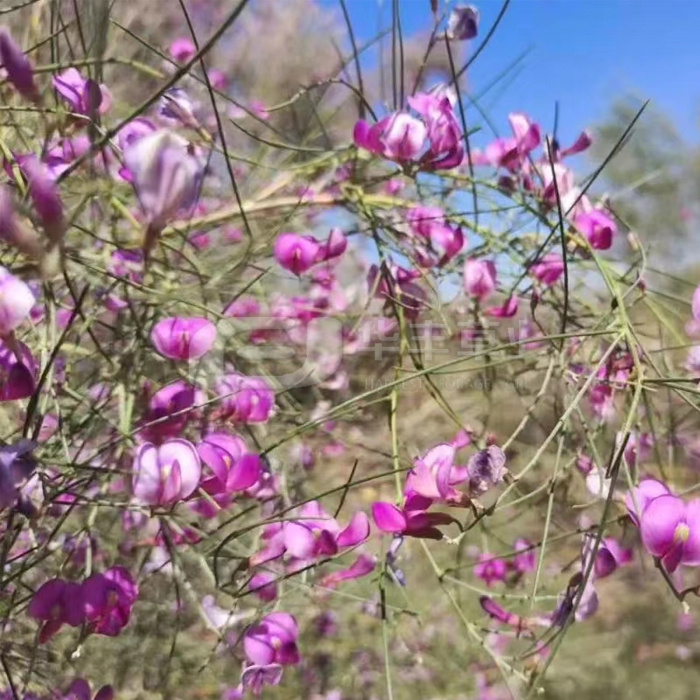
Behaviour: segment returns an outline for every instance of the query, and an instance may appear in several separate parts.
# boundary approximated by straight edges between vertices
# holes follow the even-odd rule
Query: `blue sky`
[[[603,117],[610,102],[615,96],[631,91],[642,99],[650,98],[653,104],[670,116],[685,138],[697,142],[700,111],[700,0],[512,0],[507,12],[490,43],[470,69],[468,87],[472,93],[478,92],[525,50],[531,48],[514,80],[502,91],[495,89],[496,102],[485,99],[490,114],[502,131],[506,130],[506,114],[510,111],[524,111],[551,129],[555,99],[560,103],[560,139],[564,144],[584,127]],[[346,0],[355,31],[363,40],[373,36],[377,27],[378,0]],[[410,33],[433,26],[429,0],[400,0],[403,31]],[[501,7],[501,0],[472,0],[481,12],[480,35],[468,49],[472,52],[493,22]],[[390,20],[391,0],[383,0],[386,22]],[[338,0],[320,0],[328,7],[338,7]]]

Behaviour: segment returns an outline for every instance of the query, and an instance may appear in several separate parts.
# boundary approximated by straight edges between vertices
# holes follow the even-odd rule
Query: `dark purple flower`
[[[74,627],[80,626],[85,618],[82,590],[79,584],[56,578],[44,583],[34,594],[28,606],[28,615],[33,618],[44,622],[40,632],[39,639],[40,643],[44,643],[60,630],[64,623]]]
[[[32,66],[24,53],[11,36],[7,30],[3,28],[0,32],[0,59],[11,83],[23,97],[35,101],[39,99],[38,91],[34,82]]]
[[[93,574],[82,583],[82,592],[85,608],[85,615],[90,624],[91,630],[98,634],[116,637],[129,620],[132,606],[138,595],[138,587],[129,573],[125,568],[118,566],[108,569],[103,573]]]
[[[11,444],[0,447],[0,508],[6,508],[16,504],[20,494],[18,485],[30,475],[36,469],[36,464],[28,454],[37,446],[35,442],[23,438]]]

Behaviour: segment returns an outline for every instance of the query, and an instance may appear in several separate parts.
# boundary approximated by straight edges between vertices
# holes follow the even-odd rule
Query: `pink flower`
[[[408,212],[407,219],[414,232],[421,238],[415,247],[418,263],[423,266],[443,265],[460,252],[464,244],[464,237],[461,228],[449,226],[445,220],[442,210],[438,207],[417,206],[411,208]]]
[[[172,439],[159,446],[148,443],[141,444],[136,453],[133,464],[134,476],[132,486],[134,496],[137,502],[152,506],[170,504],[188,498],[198,487],[201,474],[201,463],[196,449],[189,441],[182,439]]]
[[[583,234],[588,240],[592,248],[604,250],[611,248],[613,237],[617,230],[616,224],[610,215],[600,209],[592,209],[589,211],[576,214],[573,219],[573,223]]]
[[[29,317],[30,312],[36,301],[34,296],[29,287],[21,280],[13,275],[5,268],[0,265],[0,336],[7,336]]]
[[[508,568],[506,562],[502,559],[497,558],[489,553],[485,552],[479,555],[479,561],[474,567],[474,575],[482,579],[488,587],[495,581],[504,581],[506,577]]]
[[[512,317],[517,313],[519,304],[517,296],[509,296],[501,305],[489,307],[484,310],[485,314],[493,317],[504,318],[508,318]]]
[[[522,574],[535,570],[536,566],[536,557],[535,550],[529,540],[522,538],[517,538],[513,544],[513,548],[516,553],[512,560],[513,568],[517,571]]]
[[[33,76],[33,70],[31,64],[24,53],[11,36],[9,32],[3,28],[0,32],[0,60],[9,80],[18,92],[24,97],[37,102],[39,97]]]
[[[463,278],[464,288],[468,295],[482,301],[492,294],[496,287],[496,269],[493,261],[487,260],[469,258],[464,262]]]
[[[654,499],[660,496],[670,495],[670,491],[666,485],[660,481],[651,478],[647,478],[640,481],[638,485],[625,495],[625,503],[629,516],[634,523],[639,526],[640,519],[646,508]]]
[[[398,162],[408,162],[417,158],[421,151],[427,136],[427,128],[423,122],[405,112],[398,112],[385,117],[371,127],[365,120],[360,119],[355,125],[353,135],[355,144],[373,153]]]
[[[564,262],[561,256],[555,253],[548,253],[531,266],[530,270],[536,279],[546,285],[552,285],[560,278],[564,271]]]
[[[430,449],[422,456],[414,460],[414,467],[408,474],[404,488],[404,495],[416,494],[437,502],[460,505],[464,505],[469,502],[469,498],[464,494],[456,490],[453,485],[465,481],[467,477],[467,472],[466,468],[454,465],[456,449],[451,443],[440,443]]]
[[[324,587],[333,587],[342,581],[364,577],[373,571],[376,565],[375,557],[365,554],[360,554],[351,565],[343,569],[337,570],[328,574],[321,579],[320,585]]]
[[[50,239],[55,241],[61,238],[65,229],[63,218],[63,207],[58,188],[44,164],[33,156],[23,159],[22,170],[27,177],[29,194],[40,222]]]
[[[144,427],[139,434],[145,439],[152,442],[161,442],[167,438],[176,437],[180,434],[185,426],[195,416],[195,407],[205,402],[205,394],[200,390],[183,381],[179,380],[161,388],[150,398],[148,409],[143,418]]]
[[[177,360],[192,360],[200,358],[210,350],[216,339],[216,328],[213,323],[202,317],[187,317],[177,316],[163,319],[154,325],[150,335],[152,343],[158,352],[165,357]]]
[[[667,571],[671,573],[681,564],[696,566],[700,565],[700,500],[696,499],[686,502],[676,496],[668,495],[661,495],[651,501],[643,511],[640,520],[640,531],[643,544],[650,554],[661,559]]]
[[[319,242],[311,236],[289,232],[285,232],[278,235],[275,241],[273,252],[275,260],[284,268],[298,275],[310,269],[318,260],[321,248]]]
[[[323,510],[318,502],[312,501],[300,507],[292,520],[266,527],[262,537],[266,542],[265,547],[250,558],[250,565],[255,566],[280,557],[285,554],[291,559],[287,565],[293,569],[302,568],[319,557],[333,555],[343,549],[356,546],[367,539],[370,533],[369,521],[365,513],[359,511],[354,514],[345,529],[336,520]]]
[[[251,578],[248,585],[249,590],[255,594],[259,599],[265,602],[273,602],[277,597],[277,592],[276,577],[271,572],[256,572]]]
[[[197,451],[203,465],[209,469],[211,476],[202,481],[201,487],[210,494],[227,493],[247,490],[259,481],[261,470],[259,455],[248,452],[245,442],[241,437],[223,432],[209,433],[197,445]]]
[[[426,300],[426,295],[422,288],[413,281],[420,275],[419,271],[406,269],[395,265],[389,266],[385,265],[380,269],[375,264],[369,268],[367,279],[369,290],[379,297],[387,298],[387,306],[391,307],[395,304],[400,306],[405,317],[411,320],[416,319]]]
[[[245,656],[248,662],[256,666],[267,666],[271,664],[285,665],[298,663],[300,658],[297,646],[298,632],[298,627],[295,617],[288,613],[279,611],[268,614],[263,617],[260,622],[248,628],[243,637],[243,648]]]
[[[274,392],[262,377],[249,377],[239,373],[233,372],[225,375],[215,383],[215,392],[221,399],[219,406],[219,412],[225,417],[235,422],[246,423],[254,423],[267,422],[274,406]]]
[[[427,509],[433,504],[431,499],[416,494],[407,495],[401,508],[388,502],[376,501],[371,505],[372,517],[378,529],[389,534],[400,535],[439,540],[443,539],[443,534],[437,526],[453,523],[454,519],[450,514],[438,512],[428,514]]]
[[[177,37],[170,45],[168,51],[172,58],[177,61],[183,63],[189,61],[196,53],[196,48],[190,37]]]
[[[414,162],[420,167],[426,170],[436,170],[453,168],[461,164],[464,157],[464,148],[461,132],[453,108],[453,96],[442,86],[430,93],[417,93],[408,99],[408,104],[419,115],[419,119],[406,111],[398,111],[384,117],[373,126],[361,119],[354,125],[354,140],[356,145],[384,158],[404,164]]]

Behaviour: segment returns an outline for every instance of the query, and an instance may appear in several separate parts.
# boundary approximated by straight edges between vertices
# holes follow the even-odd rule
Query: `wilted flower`
[[[200,358],[210,350],[216,339],[216,328],[213,323],[202,317],[188,317],[176,316],[163,319],[155,324],[151,331],[151,341],[158,352],[168,358],[178,360],[192,360]]]
[[[448,18],[447,33],[450,39],[463,40],[473,39],[477,34],[479,18],[479,13],[476,7],[472,5],[456,5],[452,10]]]
[[[143,504],[155,506],[173,503],[187,498],[197,489],[201,474],[201,463],[196,449],[189,441],[182,439],[172,439],[159,446],[148,443],[141,444],[134,457],[133,470],[134,474],[132,487],[135,500]]]
[[[0,447],[0,508],[5,508],[15,505],[20,495],[18,485],[34,472],[36,464],[28,454],[37,446],[34,442],[24,438],[13,443]]]
[[[478,452],[470,457],[467,467],[469,482],[470,493],[477,494],[482,494],[500,482],[503,478],[506,472],[505,464],[506,460],[504,452],[498,446],[492,445],[491,446]]]

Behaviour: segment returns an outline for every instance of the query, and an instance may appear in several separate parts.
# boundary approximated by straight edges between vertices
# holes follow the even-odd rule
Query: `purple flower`
[[[263,617],[260,622],[248,628],[243,637],[243,648],[246,659],[252,664],[258,666],[267,666],[271,664],[287,665],[299,663],[300,658],[297,646],[298,626],[295,618],[291,614],[281,611],[271,613]]]
[[[18,485],[23,481],[34,471],[36,464],[28,454],[36,447],[36,443],[24,438],[11,444],[0,447],[0,508],[5,508],[15,505],[20,495]]]
[[[84,622],[85,617],[81,586],[77,583],[69,582],[59,578],[55,578],[44,583],[34,594],[29,604],[27,612],[30,617],[44,622],[39,635],[39,642],[44,643],[54,635],[65,623],[76,628]]]
[[[493,261],[487,260],[469,258],[464,262],[463,278],[464,288],[468,295],[482,301],[492,294],[496,287],[496,269]]]
[[[472,5],[456,5],[452,10],[448,18],[447,32],[450,39],[463,40],[473,39],[477,34],[479,18],[479,13],[476,7]]]
[[[632,551],[622,547],[616,539],[612,537],[607,537],[602,539],[596,553],[593,569],[593,574],[596,579],[607,577],[611,574],[620,566],[632,560]],[[582,561],[581,567],[584,572],[588,567],[595,543],[595,534],[586,532],[583,536]]]
[[[148,409],[143,418],[144,428],[138,433],[146,440],[152,442],[161,442],[166,439],[179,436],[186,424],[195,416],[196,406],[206,400],[203,392],[195,387],[183,381],[179,380],[160,388],[150,399]]]
[[[225,375],[215,383],[215,392],[221,399],[219,413],[223,416],[235,422],[246,423],[267,422],[274,406],[274,392],[262,377],[249,377],[239,373],[233,372]]]
[[[649,553],[661,560],[670,574],[681,564],[692,566],[700,566],[700,499],[695,499],[686,503],[678,497],[669,494],[659,496],[651,501],[642,512],[640,523],[640,530],[642,542]]]
[[[5,268],[0,266],[0,336],[7,336],[29,317],[30,312],[36,301],[34,296],[27,284],[13,275]]]
[[[152,506],[169,504],[188,498],[198,487],[201,474],[201,463],[196,449],[189,441],[182,439],[172,439],[159,446],[148,443],[141,444],[136,453],[133,464],[133,494],[137,502]]]
[[[561,256],[555,253],[548,253],[531,266],[530,270],[536,279],[546,285],[552,285],[560,278],[564,271],[564,262]]]
[[[615,222],[609,214],[600,209],[592,209],[586,212],[581,212],[575,215],[573,219],[574,224],[588,240],[592,248],[604,250],[611,248],[613,237],[617,230]]]
[[[106,113],[110,108],[112,103],[112,97],[105,85],[99,85],[90,79],[85,77],[75,68],[71,67],[52,77],[52,83],[55,89],[68,104],[72,112],[83,115],[90,116]]]
[[[470,457],[467,467],[469,482],[470,493],[477,494],[483,494],[502,480],[506,471],[505,465],[506,459],[504,452],[498,447],[493,445],[485,449],[480,451]]]
[[[112,686],[108,685],[102,686],[95,694],[93,699],[90,686],[88,682],[81,678],[77,678],[71,682],[71,684],[60,700],[113,700],[114,693]],[[27,694],[23,700],[28,700]]]
[[[25,344],[15,340],[13,349],[0,340],[0,402],[26,398],[32,395],[35,389],[38,370],[36,362],[30,350]]]
[[[283,671],[282,665],[278,664],[257,665],[253,664],[245,667],[241,676],[241,689],[249,687],[253,695],[257,696],[261,693],[263,686],[268,685],[274,686],[279,684],[281,680]],[[238,697],[243,697],[242,691]]]
[[[82,583],[82,592],[85,608],[85,615],[90,624],[90,629],[95,633],[110,636],[117,636],[129,620],[132,606],[138,595],[138,587],[128,571],[123,567],[118,566],[109,568],[103,573],[94,573]]]
[[[38,91],[34,82],[32,66],[24,53],[11,36],[7,30],[3,28],[0,32],[0,59],[11,83],[23,97],[35,101],[39,99]]]
[[[251,578],[248,585],[249,590],[255,594],[259,599],[265,602],[271,602],[277,598],[277,588],[275,575],[269,572],[256,572]]]
[[[198,161],[189,151],[187,141],[173,132],[166,130],[160,130],[144,136],[127,147],[124,152],[124,161],[130,172],[141,205],[152,227],[160,229],[180,212],[192,206],[198,194],[202,173],[202,169]]]
[[[216,339],[216,328],[213,323],[202,317],[188,317],[176,316],[163,319],[154,325],[150,335],[152,343],[158,352],[165,357],[177,360],[192,360],[200,358],[210,350]]]

